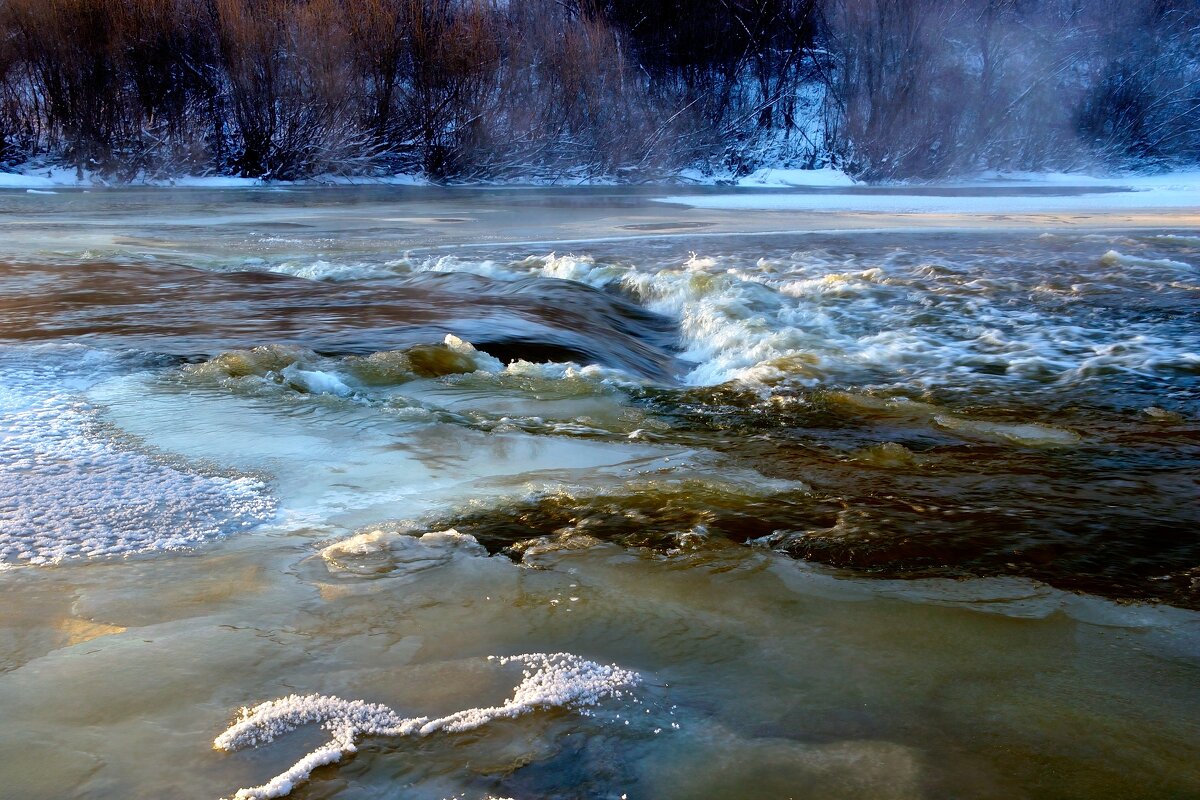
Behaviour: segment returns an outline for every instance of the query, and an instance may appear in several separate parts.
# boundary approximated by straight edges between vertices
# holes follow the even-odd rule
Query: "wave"
[[[745,258],[693,255],[682,262],[633,263],[554,253],[508,261],[447,256],[393,262],[397,274],[466,274],[515,283],[538,277],[581,284],[628,298],[677,323],[684,384],[703,386],[735,381],[761,386],[907,385],[921,387],[991,384],[1070,385],[1113,374],[1139,380],[1166,373],[1195,371],[1200,347],[1194,336],[1173,337],[1154,315],[1116,325],[1097,318],[1093,297],[1110,307],[1112,296],[1128,296],[1131,301],[1110,313],[1130,313],[1169,290],[1188,289],[1196,268],[1178,260],[1125,256],[1110,250],[1093,265],[1079,264],[1075,272],[1051,277],[1015,260],[996,272],[993,261],[976,257],[961,263],[896,252],[868,263],[820,250],[748,262]]]
[[[342,354],[413,348],[458,335],[504,361],[576,361],[616,367],[630,374],[670,382],[676,370],[673,350],[677,335],[673,321],[625,299],[581,284],[535,277],[503,282],[476,275],[427,273],[410,275],[402,281],[333,283],[300,279],[262,271],[229,273],[194,270],[161,263],[115,264],[101,260],[67,265],[0,264],[0,277],[23,287],[20,302],[10,304],[0,318],[0,340],[38,342],[86,336],[98,346],[133,348],[190,358],[273,343]]]

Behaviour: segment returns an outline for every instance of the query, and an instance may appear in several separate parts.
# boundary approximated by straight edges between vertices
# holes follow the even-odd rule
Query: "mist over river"
[[[696,188],[464,189],[368,187],[0,192],[0,709],[0,795],[33,798],[621,798],[1158,798],[1200,795],[1200,215],[1061,188],[1040,210],[1019,212],[1023,189],[1005,189],[1005,210],[985,214],[970,191],[923,190],[963,212],[821,211]],[[897,191],[854,189],[865,208]]]

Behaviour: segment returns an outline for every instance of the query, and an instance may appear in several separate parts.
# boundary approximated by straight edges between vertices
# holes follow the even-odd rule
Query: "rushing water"
[[[1180,797],[1200,795],[1200,271],[1200,218],[1109,213],[995,218],[717,211],[654,203],[649,192],[626,190],[473,191],[356,189],[119,192],[0,195],[0,582],[7,598],[0,619],[0,786],[20,797],[218,797],[270,782],[297,797],[725,798]],[[237,709],[296,694],[237,723]],[[572,653],[503,664],[487,656]]]

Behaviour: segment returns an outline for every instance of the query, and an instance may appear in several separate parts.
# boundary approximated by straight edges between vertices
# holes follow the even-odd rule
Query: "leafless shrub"
[[[514,177],[655,176],[694,162],[743,173],[765,160],[813,166],[831,159],[867,178],[932,177],[984,167],[1068,167],[1096,158],[1119,163],[1170,163],[1200,159],[1200,11],[1193,0],[697,0],[687,3],[634,0],[0,0],[0,165],[38,157],[121,177],[214,171],[284,180],[331,172],[417,171],[446,180]]]
[[[1111,26],[1103,42],[1105,59],[1101,68],[1092,75],[1091,85],[1078,110],[1079,128],[1095,147],[1112,161],[1133,163],[1193,161],[1200,156],[1200,7],[1189,3],[1158,2],[1125,6],[1114,10],[1126,24]]]
[[[342,169],[369,156],[371,143],[359,128],[354,107],[357,77],[344,57],[347,37],[338,0],[216,0],[222,64],[228,83],[228,94],[240,149],[233,162],[242,175],[287,180],[310,176],[320,171]]]
[[[112,152],[114,143],[124,125],[122,89],[116,65],[120,51],[116,33],[118,24],[111,8],[99,0],[10,0],[5,6],[5,15],[18,56],[35,83],[32,105],[43,114],[52,141],[61,140],[65,157],[81,171],[84,166],[103,163]]]

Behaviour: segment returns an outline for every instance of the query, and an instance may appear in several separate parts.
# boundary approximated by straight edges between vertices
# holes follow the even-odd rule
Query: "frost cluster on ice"
[[[474,730],[496,719],[517,717],[537,710],[557,707],[580,708],[595,705],[605,699],[619,697],[642,681],[637,673],[612,665],[602,665],[569,653],[535,653],[488,659],[503,664],[514,663],[523,665],[523,677],[510,699],[500,706],[467,709],[439,718],[420,717],[406,718],[384,705],[321,695],[292,695],[243,709],[238,720],[213,741],[216,749],[231,751],[263,745],[304,725],[316,723],[331,734],[331,741],[304,756],[288,769],[261,786],[239,789],[233,800],[253,800],[286,796],[318,767],[339,761],[345,754],[356,752],[358,739],[365,736],[423,736],[440,731],[452,733]]]
[[[0,564],[49,564],[67,559],[121,555],[142,551],[181,549],[261,523],[275,515],[275,503],[262,481],[254,478],[205,475],[184,466],[176,467],[119,442],[99,431],[99,412],[79,392],[118,367],[107,353],[80,347],[43,347],[0,356]]]

